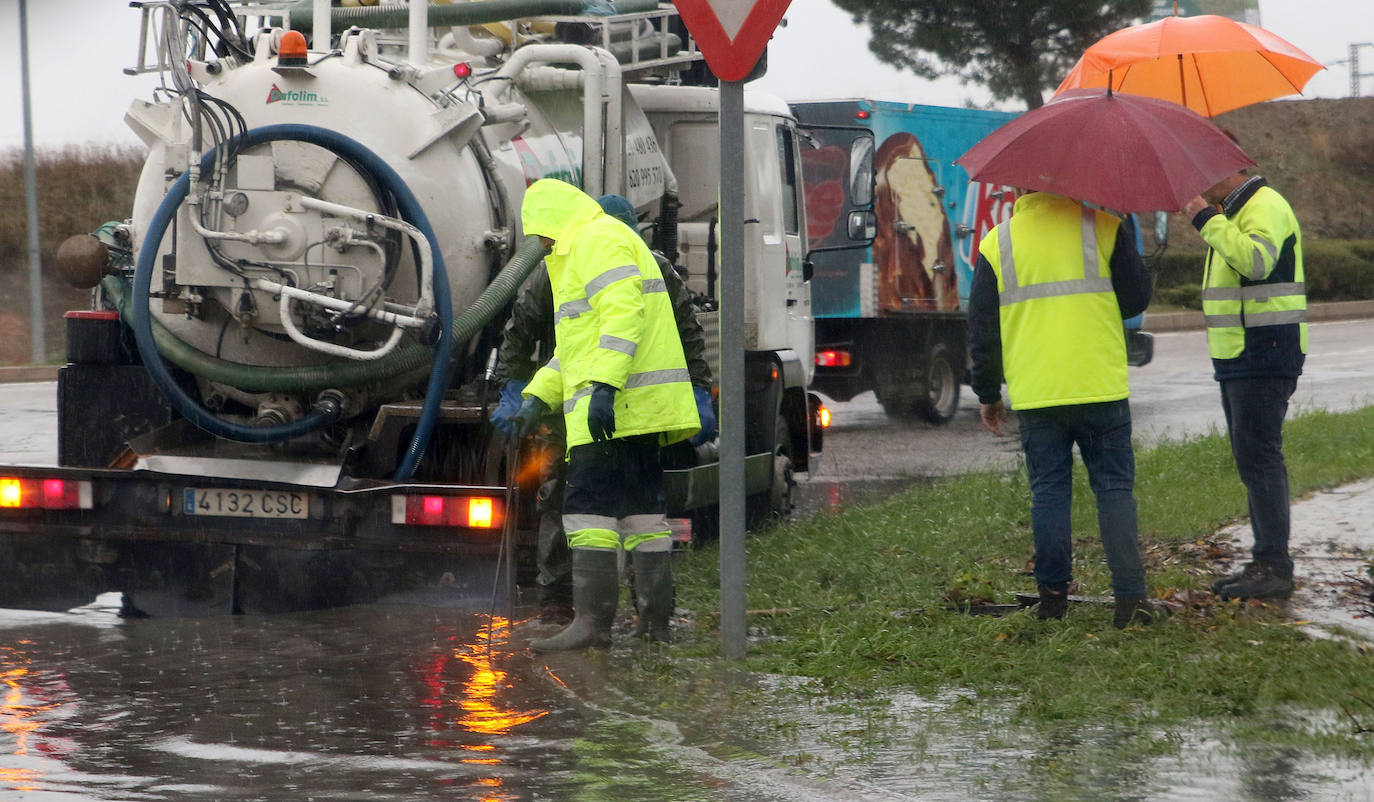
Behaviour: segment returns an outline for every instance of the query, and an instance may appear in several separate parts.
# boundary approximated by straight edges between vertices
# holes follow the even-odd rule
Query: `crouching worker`
[[[530,643],[535,651],[559,651],[608,646],[619,595],[619,551],[628,551],[635,571],[640,637],[667,642],[674,595],[670,563],[672,543],[663,500],[659,447],[691,437],[701,426],[672,306],[658,265],[640,236],[603,211],[598,202],[568,183],[545,178],[530,185],[521,208],[524,234],[541,237],[552,250],[546,258],[555,311],[555,348],[552,358],[538,370],[522,392],[524,400],[513,420],[522,433],[531,432],[543,415],[560,408],[564,414],[568,462],[563,502],[563,525],[572,554],[574,621],[560,633]]]

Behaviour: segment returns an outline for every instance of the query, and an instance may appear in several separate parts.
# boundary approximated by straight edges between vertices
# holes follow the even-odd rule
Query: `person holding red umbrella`
[[[1282,424],[1308,349],[1301,230],[1289,203],[1261,177],[1249,175],[1243,170],[1225,178],[1187,203],[1182,211],[1210,247],[1205,260],[1202,296],[1209,348],[1237,470],[1246,489],[1253,536],[1252,560],[1237,574],[1217,580],[1211,588],[1223,598],[1289,598],[1294,590],[1293,562],[1289,553],[1290,518],[1288,480],[1282,445]]]
[[[1109,566],[1115,605],[1113,625],[1150,624],[1158,607],[1146,600],[1145,574],[1139,554],[1126,351],[1122,321],[1145,310],[1152,292],[1151,278],[1134,245],[1131,223],[1056,194],[1020,191],[1011,216],[981,240],[968,306],[973,388],[980,401],[983,426],[999,437],[1008,412],[1000,394],[1004,376],[1018,420],[1032,494],[1032,512],[1039,619],[1061,619],[1066,613],[1072,565],[1071,504],[1074,444],[1078,445],[1096,499],[1101,537]]]

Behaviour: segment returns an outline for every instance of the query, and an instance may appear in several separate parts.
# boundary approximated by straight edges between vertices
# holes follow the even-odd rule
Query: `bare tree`
[[[964,82],[982,84],[998,99],[1020,98],[1031,109],[1043,104],[1043,89],[1057,87],[1084,49],[1104,35],[1140,19],[1149,11],[1151,0],[833,0],[838,7],[852,14],[856,22],[868,23],[873,33],[869,48],[884,62],[908,69],[925,78],[956,74]]]

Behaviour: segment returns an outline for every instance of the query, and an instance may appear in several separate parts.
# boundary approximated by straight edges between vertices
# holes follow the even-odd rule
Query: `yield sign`
[[[757,62],[788,6],[791,0],[673,0],[683,21],[698,45],[713,73],[722,81],[739,81],[746,77]]]

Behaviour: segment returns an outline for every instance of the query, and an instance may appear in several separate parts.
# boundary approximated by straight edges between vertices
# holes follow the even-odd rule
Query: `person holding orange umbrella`
[[[1282,424],[1308,349],[1301,229],[1288,202],[1263,179],[1243,170],[1225,178],[1187,203],[1182,211],[1210,247],[1205,260],[1202,296],[1209,348],[1236,467],[1246,489],[1253,536],[1252,559],[1238,574],[1218,579],[1211,588],[1223,598],[1289,598],[1294,590],[1293,562],[1289,553],[1290,518],[1288,480],[1282,442]]]

